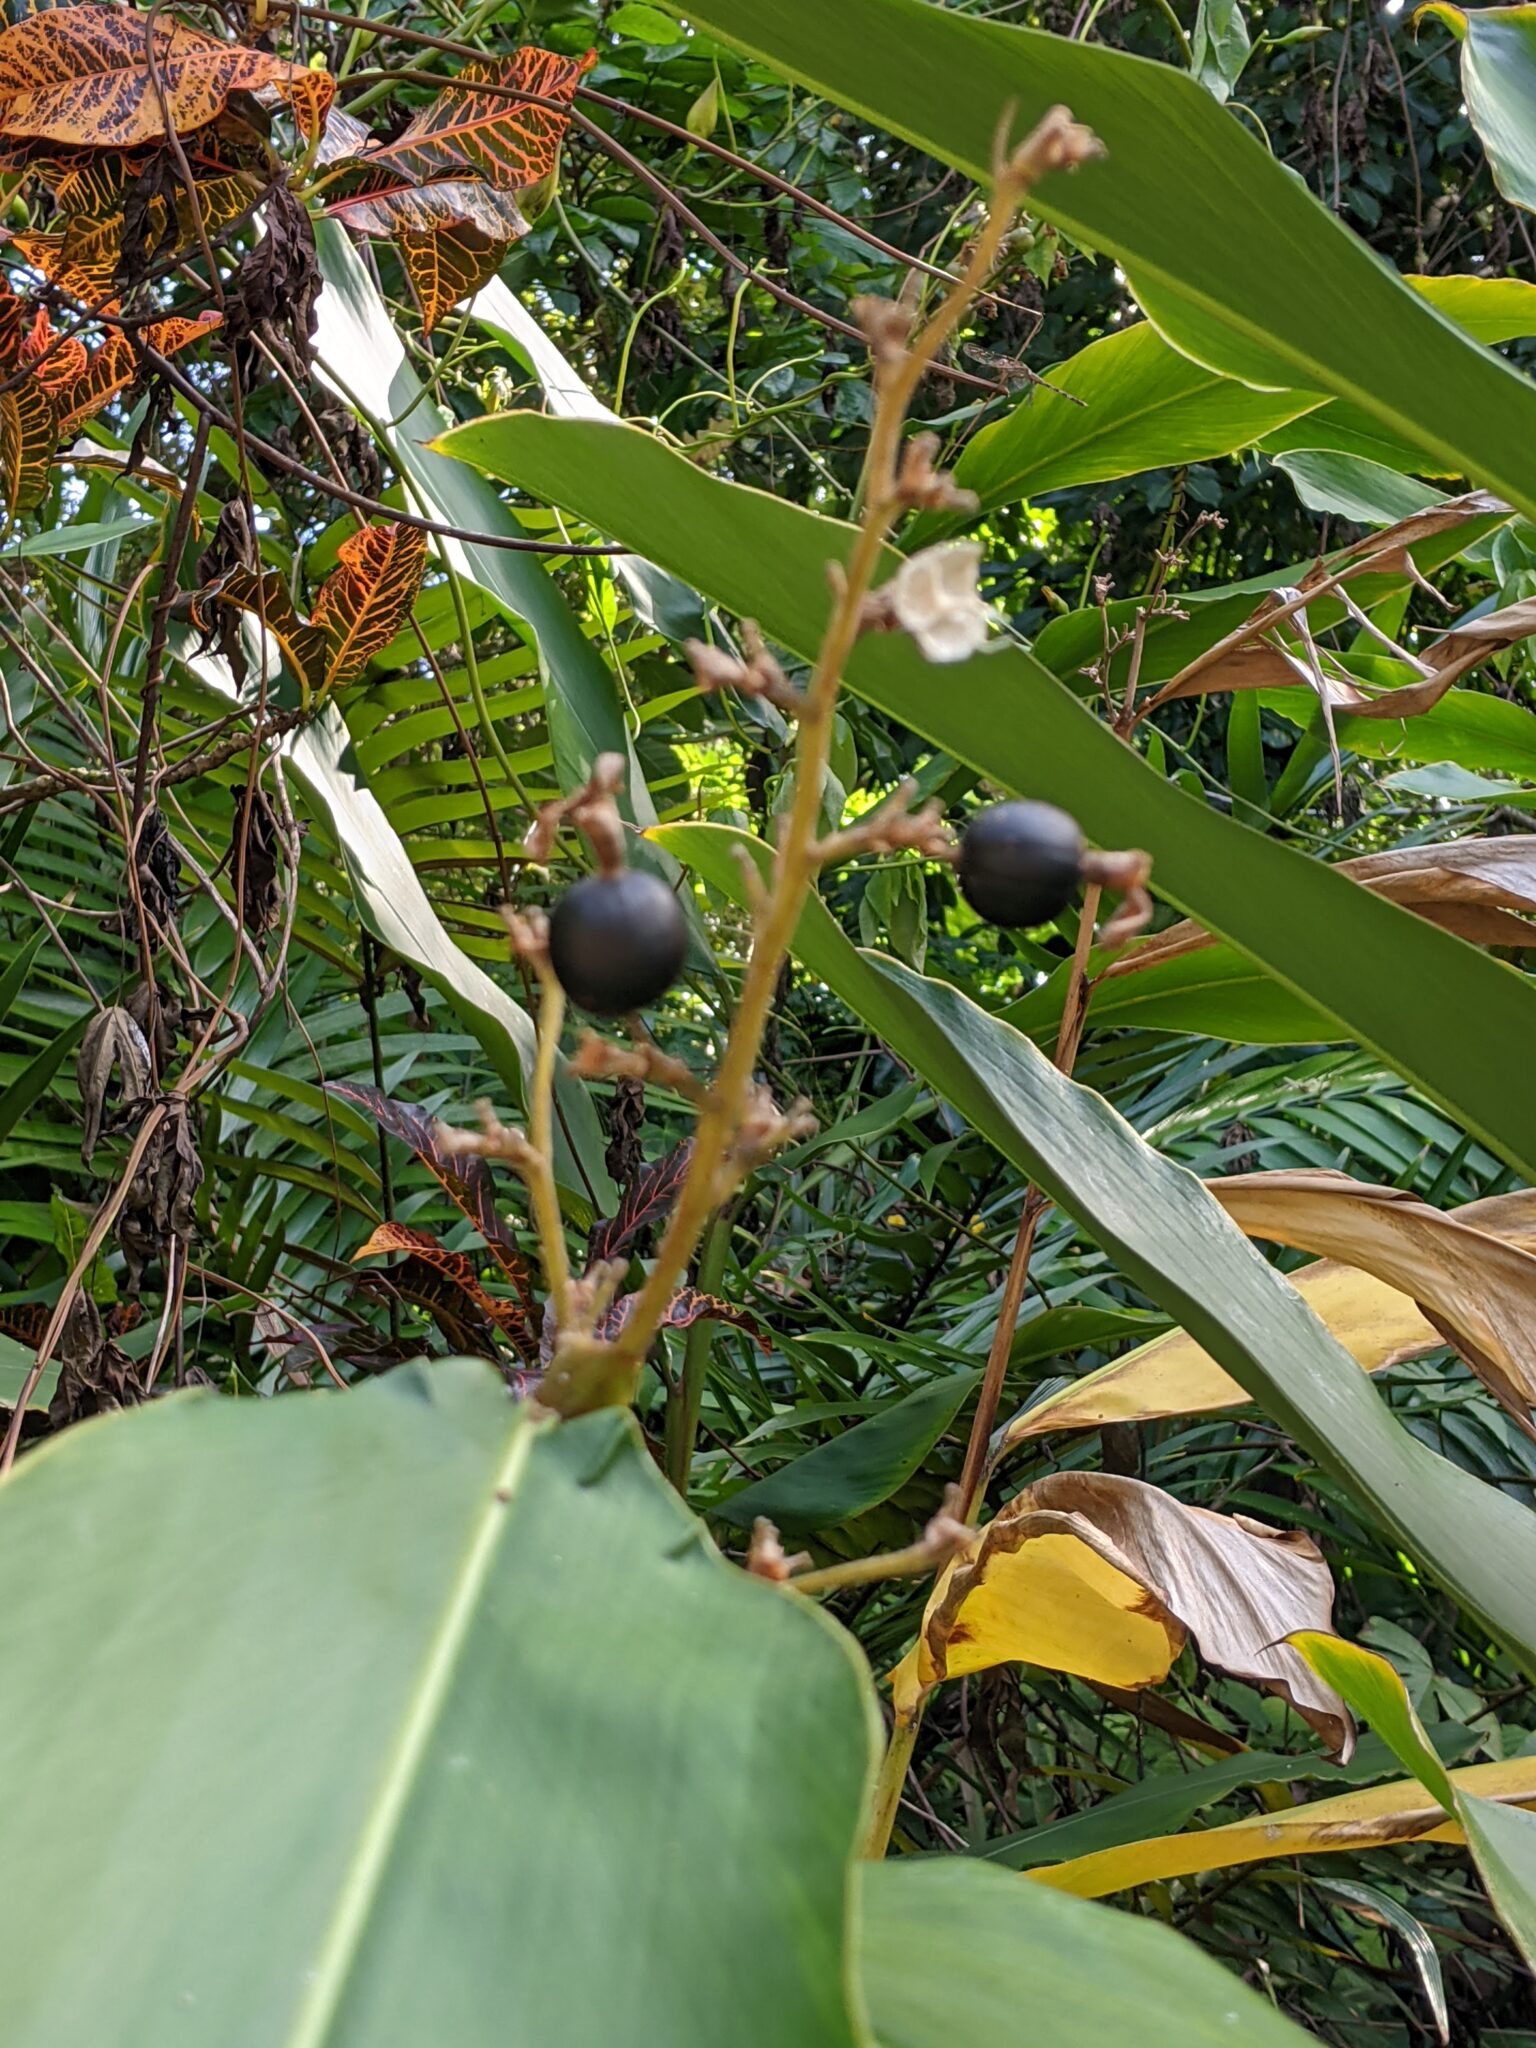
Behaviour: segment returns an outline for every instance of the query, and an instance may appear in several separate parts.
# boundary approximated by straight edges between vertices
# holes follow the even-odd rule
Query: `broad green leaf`
[[[1490,771],[1536,779],[1536,718],[1525,706],[1487,692],[1453,687],[1433,708],[1403,721],[1356,717],[1342,711],[1335,714],[1334,725],[1340,749],[1367,759],[1451,764],[1473,771]],[[1309,735],[1326,742],[1326,732],[1313,691],[1300,688],[1259,692],[1262,707],[1279,713]]]
[[[758,1516],[765,1516],[787,1534],[798,1535],[835,1526],[884,1502],[919,1469],[981,1377],[979,1370],[954,1373],[935,1380],[898,1399],[877,1414],[793,1460],[711,1509],[714,1518],[747,1529]]]
[[[479,323],[497,334],[514,354],[527,363],[539,383],[551,411],[560,416],[616,421],[619,417],[591,389],[500,277],[487,284],[471,302],[470,312]],[[699,598],[689,587],[635,553],[616,556],[612,571],[626,586],[638,617],[673,641],[704,634],[704,624]]]
[[[26,989],[32,968],[39,954],[52,936],[47,926],[40,923],[36,932],[18,951],[0,979],[0,1025],[7,1019],[18,995]]]
[[[858,1945],[864,1993],[879,2048],[1004,2048],[1033,2039],[1043,2048],[1103,2048],[1106,2043],[1133,2041],[1141,2048],[1227,2048],[1238,2039],[1257,2048],[1299,2048],[1306,2037],[1267,2002],[1192,1942],[1151,1920],[1091,1908],[1022,1883],[972,1858],[900,1859],[864,1866],[859,1873]]]
[[[1174,351],[1149,322],[1142,322],[1096,341],[1067,362],[1051,368],[1005,418],[983,429],[967,444],[954,472],[957,483],[979,495],[982,510],[1058,489],[1124,477],[1142,470],[1212,459],[1259,441],[1262,436],[1314,409],[1319,394],[1298,391],[1258,392]]]
[[[62,556],[85,551],[103,544],[118,541],[137,532],[154,533],[156,529],[154,522],[136,517],[124,517],[111,521],[93,521],[63,526],[23,537],[9,546],[8,553],[29,558]]]
[[[358,1390],[264,1403],[182,1396],[71,1432],[28,1458],[0,1492],[0,1540],[14,1573],[0,1703],[9,1791],[0,1865],[8,1906],[0,2017],[9,2048],[101,2041],[165,2042],[183,2031],[230,2048],[415,2048],[429,2042],[717,2047],[722,2012],[748,2048],[853,2048],[866,2037],[849,2014],[846,1880],[871,1758],[874,1696],[853,1644],[813,1609],[724,1566],[650,1464],[631,1418],[613,1412],[554,1429],[537,1425],[479,1360],[409,1366]]]
[[[1142,846],[1154,856],[1154,886],[1411,1078],[1510,1163],[1536,1175],[1536,1078],[1526,1054],[1536,1032],[1536,991],[1516,971],[1375,896],[1317,862],[1227,819],[1167,782],[1022,649],[1007,646],[939,672],[901,635],[872,635],[862,639],[848,668],[849,687],[945,751],[1019,794],[1046,798],[1072,810],[1097,844]],[[825,564],[845,547],[848,529],[759,493],[709,477],[638,429],[514,414],[471,423],[444,438],[455,451],[580,513],[599,529],[635,545],[799,654],[814,654],[826,614]]]
[[[1355,456],[1322,449],[1299,449],[1277,455],[1276,464],[1291,480],[1303,504],[1310,510],[1331,514],[1364,526],[1390,526],[1444,497],[1445,493],[1387,466]]]
[[[316,361],[327,381],[371,422],[390,450],[421,511],[446,524],[497,537],[521,537],[523,530],[496,493],[470,471],[425,447],[447,419],[416,377],[386,308],[344,229],[336,222],[320,222],[316,236],[326,285],[317,304]],[[628,796],[636,822],[644,826],[655,816],[633,758],[621,702],[614,681],[552,576],[536,555],[451,540],[435,540],[434,551],[447,566],[489,594],[537,648],[557,769],[563,789],[580,786],[598,753],[613,750],[631,762]]]
[[[1441,0],[1431,0],[1414,15],[1415,24],[1432,14],[1452,30],[1460,43],[1461,77],[1467,115],[1485,148],[1495,184],[1507,200],[1536,211],[1536,7],[1531,4],[1465,9]]]
[[[1214,459],[1258,441],[1268,449],[1333,450],[1336,436],[1351,430],[1340,403],[1322,404],[1316,392],[1255,390],[1181,356],[1148,322],[1140,322],[1090,344],[1076,356],[1047,370],[1007,416],[982,429],[966,445],[955,468],[956,481],[978,494],[983,509],[1057,489],[1123,477],[1141,470]],[[1480,342],[1503,341],[1536,332],[1536,286],[1513,279],[1411,277],[1405,282]],[[1415,449],[1403,442],[1384,449],[1376,422],[1360,414],[1355,431],[1370,436],[1376,457],[1391,451],[1399,468],[1416,466]],[[918,520],[911,536],[916,543],[954,523],[935,517]],[[1437,495],[1426,489],[1421,504]],[[1399,481],[1399,491],[1418,490]]]
[[[1096,988],[1092,1006],[1095,1028],[1109,1026],[1209,1035],[1244,1044],[1309,1044],[1325,1042],[1340,1035],[1340,1025],[1310,1005],[1232,945],[1221,944],[1171,958],[1131,975],[1111,977]],[[1056,1044],[1068,971],[1064,969],[1002,1011],[1009,1021],[1048,1051]]]
[[[1124,267],[1139,304],[1182,353],[1261,388],[1317,391],[1352,400],[1395,435],[1529,510],[1536,509],[1536,389],[1432,311],[1190,76],[1110,48],[970,16],[913,0],[688,0],[686,17],[985,183],[1000,115],[1011,106],[1019,136],[1053,103],[1064,103],[1105,142],[1104,159],[1045,182],[1030,207]]]
[[[1245,1241],[1196,1179],[1146,1146],[1101,1097],[1064,1077],[1028,1040],[946,983],[922,977],[852,945],[820,900],[812,898],[797,927],[793,951],[891,1050],[1084,1225],[1130,1278],[1166,1310],[1292,1436],[1526,1659],[1536,1664],[1536,1588],[1503,1568],[1499,1551],[1530,1542],[1528,1510],[1439,1457],[1404,1429],[1351,1357],[1282,1277]],[[768,849],[727,828],[687,825],[655,828],[663,843],[731,900],[744,901],[744,883],[733,848],[742,847],[765,869]]]

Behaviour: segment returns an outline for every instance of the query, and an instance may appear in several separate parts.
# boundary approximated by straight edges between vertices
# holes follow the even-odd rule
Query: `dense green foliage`
[[[23,147],[6,171],[11,284],[63,334],[213,309],[222,331],[139,359],[7,524],[0,588],[0,1395],[12,1424],[0,1526],[24,1593],[0,1691],[13,1769],[45,1722],[62,1730],[4,1853],[10,1891],[87,1895],[110,1940],[28,1910],[0,1984],[17,2042],[163,2039],[165,1983],[201,1972],[220,2041],[268,2041],[484,2039],[510,2001],[535,2040],[626,2039],[749,2041],[928,2047],[995,2039],[1012,1979],[1041,1998],[1094,1990],[1117,1925],[977,1864],[1021,1872],[1403,1778],[1385,1719],[1336,1764],[1303,1712],[1189,1625],[1152,1690],[1009,1658],[928,1697],[892,1841],[947,1873],[924,1895],[919,1863],[842,1883],[876,1761],[872,1701],[923,1625],[932,1572],[839,1585],[837,1566],[914,1543],[960,1477],[1028,1189],[1043,1189],[983,1519],[1054,1474],[1140,1479],[1188,1505],[1312,1535],[1334,1575],[1334,1626],[1391,1663],[1449,1767],[1536,1756],[1530,1527],[1536,1234],[1522,1208],[1466,1220],[1422,1292],[1429,1327],[1367,1381],[1350,1331],[1276,1280],[1319,1252],[1407,1285],[1317,1222],[1240,1234],[1194,1182],[1324,1169],[1446,1212],[1536,1183],[1529,930],[1535,612],[1468,652],[1446,641],[1536,597],[1536,402],[1519,371],[1536,342],[1536,256],[1518,188],[1495,184],[1446,24],[1339,4],[1249,17],[1230,4],[714,0],[683,18],[640,0],[436,0],[407,8],[200,10],[200,24],[336,75],[339,104],[393,141],[474,53],[593,51],[554,183],[475,301],[434,320],[397,244],[302,220],[353,187],[281,112],[256,114],[298,192],[152,249],[93,311],[39,251],[71,218],[56,175]],[[1042,187],[912,407],[981,511],[921,511],[885,554],[973,533],[1000,648],[939,668],[901,632],[862,638],[836,709],[819,830],[855,825],[909,777],[957,823],[1006,792],[1066,805],[1096,848],[1149,851],[1156,936],[1192,917],[1215,939],[1112,974],[1072,909],[1024,931],[982,924],[944,861],[880,849],[826,870],[780,975],[756,1072],[817,1120],[731,1188],[634,1387],[634,1432],[610,1413],[546,1429],[472,1368],[406,1362],[469,1353],[536,1394],[552,1275],[517,1175],[444,1155],[432,1126],[533,1108],[537,981],[501,913],[551,908],[594,861],[569,831],[546,864],[523,845],[536,811],[623,755],[628,859],[675,889],[690,924],[683,975],[645,1020],[663,1059],[648,1081],[560,1072],[552,1153],[571,1261],[614,1256],[642,1287],[695,1119],[680,1073],[719,1065],[751,943],[749,888],[794,801],[793,720],[769,697],[699,689],[681,643],[757,619],[793,685],[814,665],[875,417],[860,297],[941,293],[986,214],[976,180],[1005,95],[1028,126],[1048,67],[1107,155]],[[1505,1888],[1444,1839],[1157,1874],[1115,1900],[1138,1920],[1123,2013],[1086,1998],[1066,2048],[1156,2001],[1191,2000],[1172,2043],[1218,2038],[1233,1977],[1326,2042],[1535,2043],[1518,1819]],[[496,1954],[452,1900],[573,1884],[599,1811],[605,1857],[648,1901],[622,1938]],[[345,598],[349,541],[392,511],[435,527],[424,575],[350,669],[306,639]],[[1030,1423],[1067,1385],[1178,1329],[1237,1382],[1231,1400]],[[658,1471],[737,1562],[760,1515],[833,1580],[822,1625],[711,1557]],[[1314,572],[1311,607],[1265,640],[1264,686],[1161,688]],[[454,1757],[492,1739],[489,1698],[539,1757],[537,1802],[488,1779],[439,1806]],[[43,373],[20,355],[0,363],[0,491],[16,506],[9,404]],[[184,171],[162,148],[129,197],[158,235]],[[113,1887],[199,1902],[142,1946]],[[1381,717],[1371,696],[1439,669],[1453,684],[1416,716]],[[144,1865],[106,1787],[173,1815]],[[307,1803],[304,1889],[266,1802]],[[111,1773],[62,1789],[126,1697]],[[1075,1065],[1066,1053],[1078,942],[1096,978]],[[225,1819],[215,1876],[186,1858],[206,1801]],[[1493,494],[1382,545],[1399,520],[1486,485]],[[623,1694],[628,1715],[572,1715],[565,1701]],[[306,1955],[307,1989],[249,1959]],[[145,1640],[167,1682],[135,1691]]]

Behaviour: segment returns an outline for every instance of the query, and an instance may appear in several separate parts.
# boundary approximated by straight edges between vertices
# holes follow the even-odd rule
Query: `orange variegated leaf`
[[[132,384],[139,373],[140,361],[128,336],[116,330],[89,356],[84,372],[70,388],[56,387],[53,398],[60,411],[60,433],[74,430]],[[152,324],[142,331],[147,345],[163,356],[174,354],[207,335],[219,325],[220,315],[209,313],[195,319],[177,316]]]
[[[10,519],[37,504],[47,492],[50,465],[62,434],[58,415],[45,387],[31,375],[11,389],[0,393],[0,498]]]
[[[319,590],[313,607],[312,624],[325,636],[323,687],[331,688],[357,675],[371,657],[394,640],[409,618],[426,568],[427,536],[421,529],[396,523],[366,526],[348,538],[338,550],[338,565]]]
[[[411,1299],[416,1299],[435,1313],[444,1307],[461,1324],[480,1316],[526,1353],[531,1347],[530,1321],[522,1304],[492,1296],[481,1284],[469,1255],[444,1248],[428,1230],[386,1221],[375,1228],[366,1242],[353,1255],[353,1259],[407,1252],[406,1267],[391,1275]],[[428,1270],[434,1278],[427,1282],[422,1272],[412,1273],[413,1266]],[[462,1304],[453,1301],[454,1293],[465,1298]]]
[[[87,372],[90,354],[78,334],[60,335],[54,330],[47,309],[39,306],[22,344],[20,362],[31,369],[36,380],[53,399],[57,393],[68,390]]]
[[[498,272],[510,243],[489,238],[468,222],[449,227],[424,231],[403,229],[396,239],[405,270],[422,308],[422,331],[430,333],[441,317],[465,299],[471,298]]]
[[[120,251],[121,220],[114,225],[102,226],[82,222],[61,233],[14,233],[11,242],[29,266],[71,297],[95,307],[112,297]]]
[[[290,670],[309,697],[321,686],[324,664],[324,638],[314,627],[300,618],[285,579],[274,570],[259,575],[238,567],[198,593],[191,603],[191,619],[201,633],[212,636],[214,606],[226,606],[252,614],[277,643]]]
[[[583,74],[597,61],[593,51],[578,59],[528,46],[503,59],[471,61],[396,139],[366,153],[362,162],[386,166],[415,181],[428,181],[471,169],[492,186],[525,191],[553,175],[568,120],[566,112]],[[520,91],[559,105],[538,105],[505,96]]]
[[[0,134],[100,149],[129,149],[208,125],[222,112],[232,91],[267,92],[287,100],[310,133],[317,133],[334,91],[334,79],[268,54],[213,38],[178,21],[133,7],[85,2],[30,16],[0,32]]]

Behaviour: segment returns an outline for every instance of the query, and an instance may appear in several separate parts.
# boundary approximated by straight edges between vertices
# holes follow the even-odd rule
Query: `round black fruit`
[[[626,869],[614,874],[592,876],[575,885],[560,900],[550,916],[549,949],[555,974],[570,999],[584,1009],[600,1015],[622,1015],[650,1005],[664,993],[680,973],[688,948],[688,927],[676,898],[659,878],[643,871]]]
[[[990,806],[972,817],[962,836],[957,867],[961,893],[982,918],[1003,927],[1030,927],[1056,917],[1071,901],[1079,885],[1085,840],[1075,820],[1061,809],[1039,802],[1013,799]]]

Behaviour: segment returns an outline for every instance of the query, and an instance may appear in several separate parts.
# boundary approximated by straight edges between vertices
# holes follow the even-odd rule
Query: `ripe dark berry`
[[[686,957],[689,928],[675,896],[657,876],[640,870],[624,869],[614,874],[589,877],[572,887],[557,903],[550,917],[549,946],[553,970],[569,998],[582,1008],[600,1015],[622,1015],[654,1003],[677,978]]]
[[[1003,927],[1030,927],[1056,917],[1071,901],[1079,885],[1084,838],[1075,820],[1062,810],[1041,802],[1014,800],[997,803],[975,814],[963,832],[957,866],[961,892],[982,918]]]

